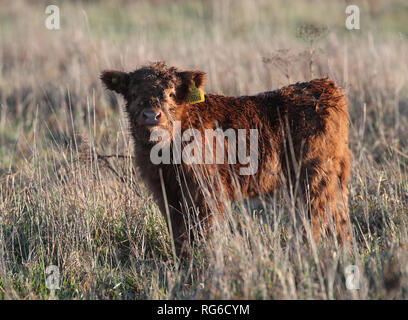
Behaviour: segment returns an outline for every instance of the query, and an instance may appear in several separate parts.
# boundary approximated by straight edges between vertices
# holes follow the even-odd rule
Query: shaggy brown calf
[[[306,201],[312,224],[313,235],[317,241],[328,230],[329,220],[333,221],[339,241],[348,241],[350,234],[347,184],[350,172],[350,152],[348,146],[348,106],[344,92],[330,79],[316,79],[309,82],[294,84],[280,89],[251,96],[232,97],[206,93],[204,102],[192,103],[191,94],[198,94],[205,81],[205,74],[200,71],[182,71],[159,62],[142,67],[134,72],[106,71],[102,73],[101,78],[106,87],[122,95],[126,101],[126,108],[135,145],[135,160],[143,178],[152,192],[167,222],[173,236],[178,256],[183,252],[184,244],[192,238],[187,227],[194,220],[191,207],[199,208],[195,212],[205,231],[210,229],[213,216],[221,216],[226,202],[269,193],[282,185],[299,190]],[[225,162],[219,163],[177,163],[172,156],[172,163],[152,164],[151,153],[156,142],[151,139],[151,133],[160,128],[169,131],[169,140],[162,137],[161,144],[166,145],[173,154],[177,153],[174,143],[174,129],[177,122],[182,132],[194,128],[205,137],[205,130],[219,128],[223,130],[257,129],[257,157],[254,171],[243,175],[240,170],[247,165]],[[196,140],[196,145],[217,147],[215,141],[206,139]],[[226,145],[222,146],[229,155],[237,150]],[[244,138],[244,145],[251,143],[248,133]],[[189,155],[195,156],[197,149]]]

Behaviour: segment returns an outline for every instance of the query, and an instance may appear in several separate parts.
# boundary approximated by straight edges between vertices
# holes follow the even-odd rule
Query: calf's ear
[[[191,85],[191,81],[194,81],[196,88],[200,88],[204,85],[205,81],[205,73],[201,71],[197,70],[186,70],[188,71],[183,71],[178,73],[178,75],[182,81],[182,83],[183,83],[189,86]]]
[[[112,90],[126,97],[128,89],[129,85],[129,78],[130,78],[129,74],[121,71],[106,70],[102,72],[100,78],[104,84],[107,88],[107,89]]]
[[[177,91],[177,95],[180,100],[184,101],[191,100],[191,95],[195,96],[196,95],[200,96],[201,93],[203,99],[203,93],[200,88],[204,85],[205,81],[205,73],[201,71],[197,70],[188,70],[186,71],[178,72],[178,76],[181,81],[181,83]],[[198,97],[196,102],[201,102],[200,97]],[[199,93],[193,92],[200,89]]]

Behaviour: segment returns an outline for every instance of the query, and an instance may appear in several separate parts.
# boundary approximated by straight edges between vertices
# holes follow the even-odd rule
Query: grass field
[[[48,30],[45,26],[47,1],[23,1],[1,0],[0,19],[0,299],[376,299],[408,299],[408,4],[403,0],[354,1],[361,9],[361,30],[346,30],[345,25],[347,1],[286,1],[282,0],[168,1],[54,1],[60,8],[61,30]],[[333,239],[316,245],[299,237],[293,217],[296,210],[280,191],[260,210],[235,210],[226,214],[225,225],[216,226],[216,233],[195,250],[193,261],[179,265],[174,262],[165,222],[127,157],[133,152],[122,107],[124,101],[103,89],[99,77],[101,70],[112,68],[130,70],[156,59],[184,69],[196,68],[207,72],[205,91],[234,95],[253,94],[317,77],[329,76],[346,90],[350,103],[350,146],[353,153],[350,189],[350,211],[353,230],[352,250],[342,250]],[[46,267],[56,265],[60,272],[60,289],[51,292],[46,286]],[[360,290],[347,290],[345,267],[356,265],[360,273]]]

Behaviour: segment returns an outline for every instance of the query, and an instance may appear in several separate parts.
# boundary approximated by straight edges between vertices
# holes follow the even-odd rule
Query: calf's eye
[[[176,97],[174,93],[170,93],[170,95],[169,96],[174,99],[176,98]]]

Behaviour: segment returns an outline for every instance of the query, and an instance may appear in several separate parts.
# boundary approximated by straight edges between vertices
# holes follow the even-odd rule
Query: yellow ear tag
[[[188,96],[187,97],[187,103],[192,104],[202,102],[206,99],[204,97],[204,93],[202,89],[196,87],[194,81],[192,81],[192,87],[190,92]]]

